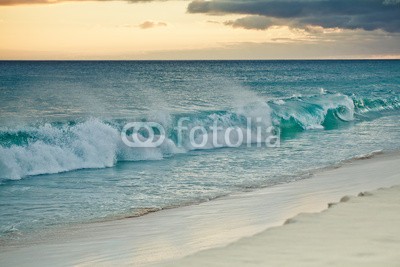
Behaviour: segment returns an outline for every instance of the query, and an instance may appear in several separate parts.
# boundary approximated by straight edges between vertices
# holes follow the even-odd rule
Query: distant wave
[[[165,142],[158,148],[129,148],[121,141],[120,132],[123,126],[128,121],[104,121],[95,118],[80,122],[76,121],[65,123],[50,123],[38,126],[23,127],[14,129],[0,129],[0,179],[20,179],[27,176],[64,172],[74,170],[92,168],[105,168],[113,166],[120,161],[159,160],[178,153],[184,153],[193,149],[188,142],[184,142],[183,147],[177,147],[177,138],[174,128],[179,118],[186,117],[190,118],[189,127],[197,125],[211,127],[216,119],[221,127],[246,127],[247,118],[263,118],[262,123],[266,126],[272,125],[280,127],[283,135],[290,133],[315,129],[329,129],[354,120],[358,116],[361,120],[366,117],[368,113],[399,109],[400,105],[398,98],[386,99],[370,99],[323,92],[323,94],[303,97],[299,96],[266,102],[255,102],[232,110],[206,111],[190,114],[179,114],[171,115],[169,120],[160,122],[167,130]],[[206,144],[205,148],[214,149],[212,142]],[[251,135],[250,142],[254,142],[255,137]],[[188,136],[184,136],[184,140],[188,140]]]
[[[294,131],[316,129],[322,129],[328,126],[328,127],[341,121],[346,122],[354,120],[355,108],[353,100],[348,96],[340,94],[326,94],[322,95],[318,95],[305,97],[297,96],[284,100],[285,104],[277,105],[271,102],[270,104],[273,108],[275,118],[283,131]]]

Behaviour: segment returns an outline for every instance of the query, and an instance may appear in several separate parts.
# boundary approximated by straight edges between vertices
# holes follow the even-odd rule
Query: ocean
[[[59,227],[141,216],[151,212],[195,204],[232,194],[304,179],[313,179],[311,173],[318,169],[337,166],[349,160],[400,149],[400,60],[322,60],[318,61],[0,61],[0,241],[22,240],[40,232]],[[129,129],[125,132],[129,140],[125,142],[121,134],[129,123],[151,124],[157,140],[164,140],[159,146],[128,145],[151,136],[150,131]],[[219,131],[213,131],[213,126],[218,126]],[[140,139],[132,139],[135,133]]]

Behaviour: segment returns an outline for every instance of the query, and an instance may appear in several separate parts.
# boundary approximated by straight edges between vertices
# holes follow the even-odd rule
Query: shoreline
[[[400,219],[400,185],[387,188],[380,188],[371,192],[361,192],[356,196],[343,196],[339,202],[328,204],[328,209],[318,213],[301,213],[285,221],[283,225],[267,229],[260,233],[250,237],[246,237],[225,247],[205,250],[162,266],[268,266],[385,266],[397,266],[400,261],[400,229],[397,224]]]
[[[76,222],[68,224],[62,224],[46,229],[40,229],[33,234],[25,236],[22,240],[24,242],[28,242],[31,240],[42,236],[55,231],[75,228],[84,225],[96,224],[101,223],[105,223],[122,220],[138,218],[144,216],[154,213],[168,210],[199,205],[222,198],[226,198],[233,195],[250,193],[255,191],[262,190],[271,187],[282,185],[290,182],[280,182],[270,185],[261,185],[258,187],[241,188],[240,190],[212,197],[205,200],[194,200],[179,204],[157,208],[143,208],[139,209],[139,212],[113,215],[99,219],[95,219],[83,222]],[[351,158],[342,160],[332,165],[321,167],[291,175],[293,179],[291,182],[296,182],[304,179],[308,179],[322,172],[337,169],[357,161],[361,160],[370,159],[384,155],[387,156],[399,154],[400,156],[400,150],[391,151],[375,150],[365,154],[357,155]],[[17,246],[21,243],[19,239],[9,239],[0,237],[0,247]]]
[[[336,201],[344,195],[400,184],[400,177],[395,177],[400,159],[400,152],[391,152],[342,163],[337,167],[316,171],[311,178],[243,193],[234,194],[196,205],[164,210],[136,218],[74,226],[63,231],[49,234],[35,243],[19,246],[1,246],[0,266],[32,266],[33,260],[37,266],[47,265],[57,266],[76,265],[109,265],[113,264],[124,265],[144,265],[164,263],[207,249],[224,246],[247,236],[252,236],[274,226],[279,226],[288,219],[302,212],[319,212],[325,209],[327,203]],[[346,175],[354,175],[352,180],[346,179]],[[380,179],[375,179],[381,170]]]

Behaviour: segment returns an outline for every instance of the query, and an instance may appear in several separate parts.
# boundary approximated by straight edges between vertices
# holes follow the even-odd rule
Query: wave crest
[[[189,117],[190,121],[188,127],[200,126],[209,127],[216,121],[225,129],[229,127],[237,127],[243,130],[247,127],[247,119],[261,118],[264,127],[273,126],[280,126],[282,134],[313,129],[329,129],[338,125],[354,120],[355,116],[362,115],[361,120],[369,112],[398,109],[400,106],[398,98],[386,99],[370,99],[351,97],[340,94],[325,93],[307,97],[299,96],[267,102],[254,102],[233,110],[211,111],[205,111],[197,113],[174,115],[166,120],[160,117],[160,122],[166,129],[167,135],[162,145],[156,148],[130,148],[121,141],[120,132],[124,122],[105,122],[98,119],[92,119],[82,122],[77,122],[46,124],[38,127],[26,127],[15,129],[0,129],[0,179],[20,179],[25,176],[54,173],[90,168],[104,168],[113,166],[119,161],[159,160],[174,154],[186,152],[196,148],[190,146],[187,132],[183,139],[183,147],[178,147],[176,134],[174,128],[181,117]],[[256,136],[245,136],[244,139],[254,143]],[[217,148],[210,141],[204,148],[209,149]],[[213,140],[211,132],[207,132],[208,140]],[[221,144],[223,136],[218,134],[217,138]],[[205,137],[199,134],[194,138],[201,138]]]

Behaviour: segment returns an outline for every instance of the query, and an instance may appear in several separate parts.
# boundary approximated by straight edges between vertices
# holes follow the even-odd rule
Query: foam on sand
[[[341,199],[340,203],[331,205],[329,209],[319,213],[304,213],[286,221],[285,225],[269,229],[252,237],[242,239],[226,247],[208,250],[192,255],[172,264],[171,266],[399,266],[400,260],[400,229],[399,225],[400,217],[400,186],[395,186],[388,189],[381,189],[371,192],[364,192],[355,197],[346,196]]]

